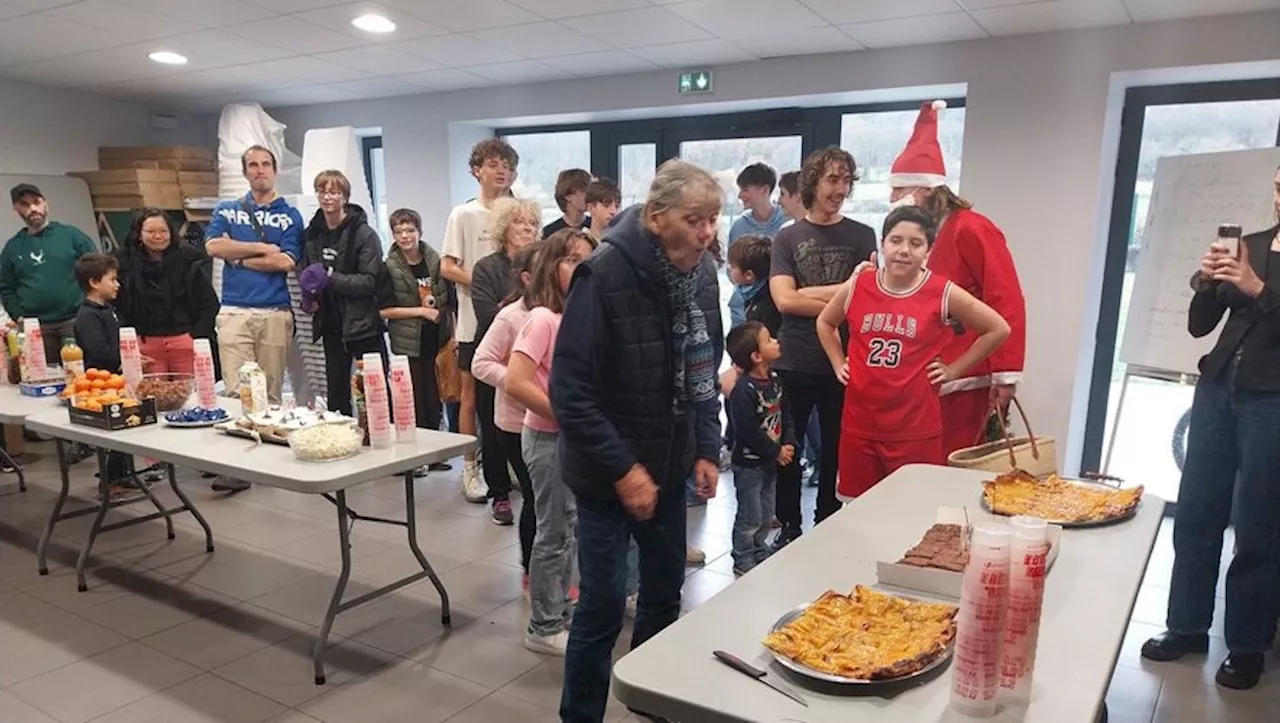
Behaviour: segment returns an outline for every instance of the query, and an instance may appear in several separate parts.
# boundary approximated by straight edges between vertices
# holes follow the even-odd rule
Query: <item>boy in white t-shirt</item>
[[[477,322],[471,295],[471,274],[477,261],[493,252],[494,246],[490,237],[492,218],[489,208],[493,201],[508,194],[515,179],[519,156],[508,143],[500,139],[486,139],[473,146],[469,160],[470,171],[479,183],[479,195],[474,199],[454,208],[449,215],[444,236],[440,271],[443,277],[458,287],[458,317],[456,327],[462,385],[459,426],[461,433],[476,436],[476,382],[470,371],[472,359],[480,339],[476,338]],[[478,473],[475,456],[473,451],[464,461],[461,483],[463,496],[469,502],[484,503],[489,495]]]

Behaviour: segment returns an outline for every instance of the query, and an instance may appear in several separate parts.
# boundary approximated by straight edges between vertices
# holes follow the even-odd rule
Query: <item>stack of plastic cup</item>
[[[42,328],[38,319],[30,318],[23,318],[24,347],[22,353],[28,376],[27,381],[45,381],[49,375],[48,362],[45,351]]]
[[[137,388],[143,376],[142,358],[137,331],[132,327],[121,327],[120,332],[120,352],[122,372],[127,386],[130,391],[136,394]]]
[[[193,369],[194,373],[198,406],[207,409],[217,408],[218,404],[216,400],[214,359],[210,339],[198,338],[193,341],[194,356]]]
[[[980,524],[973,529],[969,561],[963,577],[953,669],[951,705],[962,714],[973,717],[989,717],[996,713],[999,685],[1000,657],[1009,584],[1011,535],[1009,526],[993,524]]]
[[[393,355],[390,359],[389,385],[397,442],[412,442],[416,437],[416,413],[414,401],[414,392],[408,357],[403,355]]]
[[[1044,587],[1049,547],[1047,540],[1047,524],[1044,519],[1028,516],[1013,517],[1010,523],[1012,529],[1009,598],[1001,660],[1000,693],[1002,701],[1015,705],[1024,705],[1030,702],[1035,659],[1043,603]]]
[[[381,356],[377,352],[363,355],[363,376],[368,432],[371,446],[375,448],[387,448],[393,444],[391,415],[387,384]]]

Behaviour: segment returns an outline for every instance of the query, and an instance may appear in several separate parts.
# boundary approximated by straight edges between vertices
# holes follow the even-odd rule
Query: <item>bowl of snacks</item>
[[[213,408],[192,407],[170,412],[164,415],[165,422],[169,426],[184,428],[197,428],[210,427],[229,419],[229,414],[222,408]]]
[[[195,390],[194,375],[181,373],[154,373],[144,375],[137,385],[137,396],[141,399],[154,398],[157,411],[166,412],[179,410],[186,406],[188,400]]]
[[[363,442],[363,430],[352,422],[332,422],[317,424],[293,431],[287,437],[288,444],[298,459],[311,462],[326,462],[346,459],[359,453]]]

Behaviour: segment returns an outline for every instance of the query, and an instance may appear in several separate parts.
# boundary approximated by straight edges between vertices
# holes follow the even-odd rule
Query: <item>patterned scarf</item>
[[[717,394],[716,363],[713,345],[704,313],[697,301],[699,266],[688,272],[682,272],[673,265],[659,244],[653,243],[652,247],[657,265],[668,292],[668,299],[672,314],[673,349],[675,357],[673,361],[675,398],[673,402],[677,410],[687,409],[694,404],[712,399]]]

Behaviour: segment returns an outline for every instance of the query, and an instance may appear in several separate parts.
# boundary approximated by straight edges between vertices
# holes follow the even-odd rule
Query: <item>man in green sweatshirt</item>
[[[75,227],[50,221],[48,203],[39,189],[32,184],[22,183],[10,190],[13,207],[26,226],[6,242],[0,254],[0,302],[10,317],[20,324],[26,316],[39,319],[43,333],[46,356],[50,364],[58,363],[63,338],[74,338],[74,321],[83,296],[74,276],[74,264],[83,255],[97,251],[97,245],[84,233]]]

